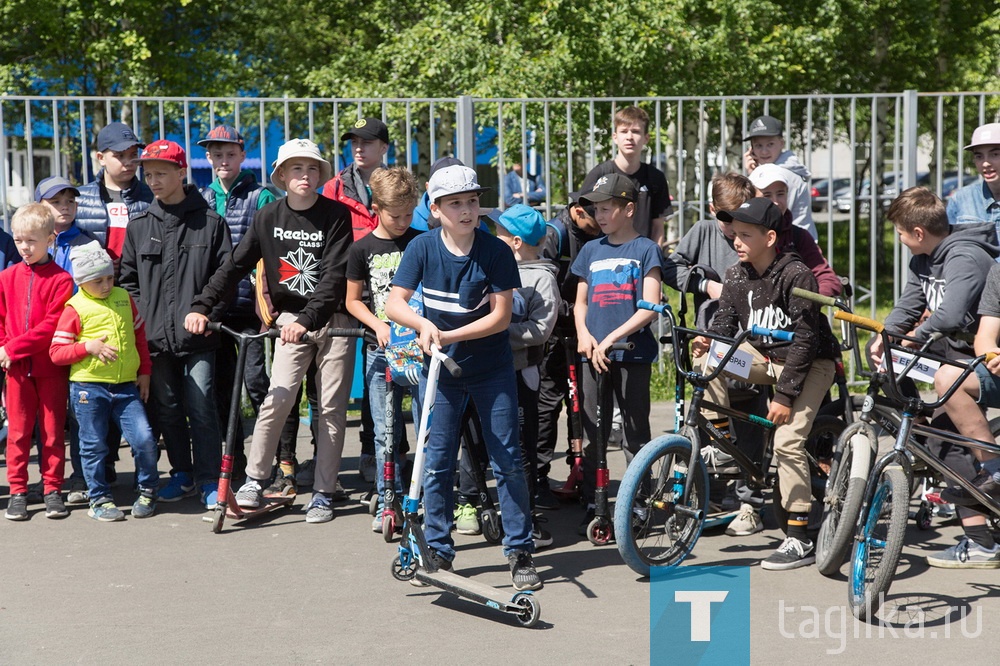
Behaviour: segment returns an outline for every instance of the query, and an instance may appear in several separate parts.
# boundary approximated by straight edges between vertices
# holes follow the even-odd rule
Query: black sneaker
[[[547,531],[541,527],[540,522],[546,522],[545,518],[538,516],[536,516],[533,521],[533,528],[531,533],[534,543],[536,551],[548,547],[552,545],[553,541],[552,535]]]
[[[559,500],[553,492],[549,484],[548,478],[544,478],[539,480],[536,487],[535,504],[535,508],[543,510],[557,510],[561,507]]]
[[[18,493],[11,496],[4,517],[9,520],[16,521],[28,520],[27,505],[27,493]]]
[[[54,519],[67,517],[69,513],[62,499],[59,491],[55,490],[44,495],[45,514],[47,518]]]
[[[453,563],[436,552],[432,552],[431,557],[434,561],[437,568],[446,571],[451,571],[453,568]],[[429,585],[421,581],[414,577],[410,580],[410,584],[415,587],[426,587]]]
[[[765,570],[788,570],[806,566],[815,562],[815,553],[813,541],[802,542],[794,537],[787,537],[774,553],[761,562],[761,568]]]
[[[508,561],[510,566],[513,585],[515,589],[519,591],[528,590],[537,590],[542,588],[542,584],[534,567],[532,555],[524,551],[515,551],[508,555]]]

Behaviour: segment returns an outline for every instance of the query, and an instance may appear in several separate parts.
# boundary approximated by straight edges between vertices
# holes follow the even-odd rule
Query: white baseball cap
[[[1000,145],[1000,123],[992,123],[982,125],[976,128],[973,133],[971,143],[963,148],[969,150],[982,145]]]
[[[766,187],[776,182],[780,181],[786,184],[789,189],[792,188],[793,178],[799,178],[796,174],[785,168],[772,163],[758,165],[749,176],[749,179],[756,189],[762,190]]]
[[[303,157],[317,160],[321,166],[321,172],[319,186],[332,178],[332,165],[321,156],[318,146],[309,139],[290,139],[279,148],[278,156],[272,167],[270,177],[271,183],[283,191],[287,189],[285,180],[278,174],[278,168],[284,163],[292,158]]]
[[[476,172],[469,167],[458,165],[452,165],[438,170],[430,178],[428,184],[428,197],[431,202],[437,202],[441,197],[465,193],[480,193],[490,189],[479,186]]]

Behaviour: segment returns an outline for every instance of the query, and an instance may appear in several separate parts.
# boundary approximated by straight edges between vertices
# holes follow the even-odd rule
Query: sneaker
[[[514,588],[519,591],[530,590],[537,590],[541,588],[542,584],[534,567],[532,555],[524,551],[514,551],[508,555],[508,560],[510,567],[512,580]]]
[[[748,536],[762,531],[764,527],[758,513],[754,507],[747,503],[743,503],[740,508],[740,513],[733,519],[725,530],[725,534],[729,536]]]
[[[152,516],[155,511],[157,497],[157,493],[155,489],[140,487],[139,496],[132,507],[131,515],[135,518],[146,518]]]
[[[248,478],[236,493],[236,501],[238,506],[242,508],[258,508],[262,501],[262,488],[260,483],[253,479]]]
[[[59,491],[55,490],[45,494],[43,499],[45,507],[45,514],[47,518],[55,519],[68,517],[69,513],[63,501]]]
[[[786,537],[781,546],[761,563],[761,568],[765,570],[787,570],[802,567],[814,563],[815,559],[814,545],[812,541],[803,542],[794,537]]]
[[[4,517],[9,520],[16,521],[28,520],[27,505],[27,493],[18,493],[11,496]]]
[[[477,535],[481,533],[481,530],[476,509],[472,504],[467,503],[457,506],[454,512],[454,519],[456,530],[459,534],[466,535]]]
[[[446,559],[438,553],[432,551],[431,557],[433,558],[437,568],[446,571],[452,571],[453,567],[452,561]],[[410,584],[415,587],[426,587],[429,585],[421,581],[414,577],[410,580]]]
[[[70,506],[75,505],[82,505],[89,504],[89,493],[84,479],[71,477],[67,487],[68,492],[65,503]]]
[[[341,485],[339,478],[335,485],[335,489],[331,495],[331,500],[335,502],[340,502],[349,500],[349,495],[342,485]]]
[[[296,484],[299,486],[313,486],[315,475],[315,459],[312,458],[299,465],[295,477]]]
[[[624,440],[624,433],[622,424],[614,422],[611,428],[608,439],[608,448],[619,448]]]
[[[160,501],[169,502],[179,501],[181,499],[195,494],[195,487],[192,479],[186,472],[175,472],[171,476],[166,485],[159,490],[158,496]]]
[[[211,483],[203,484],[200,489],[200,500],[207,510],[213,510],[216,506],[218,502],[218,485],[215,481]]]
[[[579,536],[588,537],[588,529],[590,524],[593,520],[595,518],[596,508],[594,504],[588,504],[585,513],[577,531]]]
[[[365,482],[370,483],[374,483],[376,478],[376,472],[377,462],[376,457],[372,454],[361,454],[359,460],[359,464],[358,468]]]
[[[297,494],[297,490],[295,481],[295,477],[286,475],[279,471],[273,483],[262,492],[266,496],[291,496]]]
[[[927,563],[931,566],[940,568],[961,569],[993,569],[1000,568],[1000,545],[995,544],[991,550],[986,549],[964,535],[959,543],[946,549],[939,554],[927,556]]]
[[[306,516],[305,521],[308,523],[324,523],[332,521],[334,517],[333,510],[331,506],[331,498],[325,494],[316,492],[313,496],[306,508]]]
[[[531,534],[535,547],[536,551],[548,547],[552,545],[553,541],[552,535],[546,530],[541,527],[540,522],[544,522],[545,518],[536,517],[533,522],[533,526]]]
[[[994,499],[1000,500],[1000,483],[995,482],[992,473],[982,469],[971,481],[972,485],[982,492]],[[962,487],[949,487],[940,492],[941,499],[949,503],[964,506],[975,506],[980,503]]]
[[[30,485],[29,484],[27,492],[27,504],[39,504],[43,502],[43,492],[44,488],[42,480],[38,482]]]
[[[723,472],[731,470],[738,471],[738,467],[735,465],[733,456],[712,445],[708,445],[701,448],[701,455],[706,466],[709,472]]]
[[[548,478],[544,478],[539,480],[536,486],[535,503],[535,508],[543,510],[558,510],[560,507],[560,502],[550,487]]]
[[[382,534],[383,524],[383,517],[380,511],[375,517],[372,522],[371,528],[374,533]]]
[[[110,498],[105,497],[97,500],[90,508],[88,512],[88,516],[101,522],[110,522],[123,521],[125,517],[124,513],[120,510]]]

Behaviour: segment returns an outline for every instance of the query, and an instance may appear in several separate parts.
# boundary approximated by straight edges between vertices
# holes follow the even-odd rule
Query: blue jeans
[[[385,377],[388,366],[383,349],[370,345],[366,353],[365,378],[368,389],[374,432],[376,464],[376,487],[378,495],[378,516],[384,507],[384,468],[386,453],[386,402],[389,389]],[[393,385],[394,422],[393,427],[393,444],[395,467],[395,489],[397,497],[402,498],[403,494],[401,472],[402,459],[399,450],[402,434],[405,427],[402,411],[402,400],[407,391],[413,396],[412,405],[413,420],[416,425],[419,421],[419,400],[417,400],[415,387]]]
[[[222,439],[213,391],[215,351],[207,351],[183,356],[164,354],[153,357],[150,394],[155,406],[155,421],[163,437],[172,473],[183,472],[193,477],[196,487],[217,481],[220,472]]]
[[[454,475],[458,452],[461,422],[467,400],[472,400],[481,419],[484,441],[496,482],[505,535],[503,541],[505,556],[516,550],[533,552],[532,527],[527,483],[522,465],[518,431],[518,409],[516,379],[512,366],[467,379],[441,379],[438,384],[432,423],[426,450],[424,480],[425,534],[429,547],[448,560],[453,560],[455,552],[450,533],[454,515]]]
[[[136,385],[132,383],[111,384],[82,382],[70,382],[70,401],[79,426],[79,452],[83,475],[86,481],[91,501],[111,497],[111,491],[105,479],[105,460],[108,453],[107,436],[110,421],[117,424],[132,449],[135,462],[137,480],[139,487],[154,490],[158,487],[157,454],[156,444]]]

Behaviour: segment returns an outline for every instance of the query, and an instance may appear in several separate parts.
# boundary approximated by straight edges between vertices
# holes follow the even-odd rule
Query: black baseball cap
[[[220,125],[212,129],[204,139],[198,141],[197,145],[207,148],[210,143],[230,143],[239,145],[240,149],[244,147],[244,139],[239,131],[230,126]]]
[[[716,216],[720,221],[729,223],[735,221],[761,226],[768,230],[777,231],[781,224],[782,217],[778,208],[769,199],[762,197],[755,197],[745,202],[737,209],[729,211],[717,211]]]
[[[742,141],[746,141],[759,136],[778,136],[782,135],[783,129],[783,125],[781,121],[769,115],[763,115],[754,119],[751,123],[746,134]]]
[[[387,125],[379,119],[372,117],[359,119],[354,125],[353,128],[341,136],[341,141],[347,141],[354,137],[370,140],[380,140],[387,144],[389,143],[389,137]]]
[[[133,146],[144,147],[144,145],[138,138],[130,126],[120,122],[112,122],[100,130],[97,140],[97,151],[102,153],[109,150],[116,152],[122,152]]]
[[[636,196],[635,185],[628,177],[618,174],[609,174],[600,177],[595,184],[592,191],[579,196],[579,202],[583,205],[592,204],[614,198],[634,203]]]

